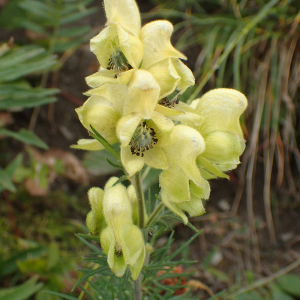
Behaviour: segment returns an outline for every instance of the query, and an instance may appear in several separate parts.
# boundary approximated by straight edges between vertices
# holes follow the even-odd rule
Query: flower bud
[[[92,235],[97,235],[105,228],[106,224],[103,213],[103,197],[104,193],[102,189],[96,187],[89,189],[88,196],[91,207],[91,211],[88,214],[86,220],[86,224],[88,228]]]

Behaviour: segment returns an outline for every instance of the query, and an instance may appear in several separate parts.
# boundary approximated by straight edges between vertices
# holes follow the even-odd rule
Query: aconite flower
[[[130,0],[120,1],[104,1],[104,5],[107,17],[107,27],[91,40],[91,51],[95,53],[101,65],[98,72],[87,77],[86,80],[88,85],[93,88],[98,87],[105,83],[116,83],[127,84],[134,78],[134,74],[139,68],[149,72],[160,88],[160,92],[159,97],[156,102],[172,93],[176,88],[182,94],[189,86],[194,84],[194,77],[190,69],[184,65],[180,59],[187,59],[184,55],[173,47],[170,40],[173,30],[173,25],[169,22],[165,20],[154,21],[147,24],[141,29],[140,26],[140,17],[137,5],[134,0]]]
[[[122,114],[123,103],[122,101],[123,97],[127,95],[127,86],[106,84],[93,91],[90,98],[80,107],[74,110],[77,112],[80,121],[85,128],[89,131],[91,131],[91,125],[111,144],[117,143],[118,139],[116,135],[116,126]],[[82,139],[77,142],[77,145],[73,145],[71,148],[87,150],[99,150],[104,149],[104,146],[94,139]]]
[[[167,158],[165,152],[165,150],[168,145],[169,141],[174,125],[173,121],[154,111],[151,119],[144,119],[142,115],[138,113],[133,113],[123,116],[117,124],[117,135],[121,145],[121,160],[129,176],[131,176],[142,169],[145,164],[157,169],[167,169],[168,165]]]
[[[245,110],[247,106],[247,98],[241,93],[232,89],[221,88],[209,91],[199,99],[194,100],[191,105],[202,120],[201,125],[191,122],[189,125],[194,127],[203,136],[205,143],[205,151],[197,157],[197,162],[203,176],[208,179],[218,177],[228,177],[224,172],[235,169],[240,162],[239,159],[245,148],[245,142],[239,120],[241,115]]]
[[[99,234],[106,226],[106,224],[103,213],[103,201],[104,191],[101,189],[97,187],[92,187],[88,192],[88,197],[91,208],[91,210],[88,214],[86,219],[86,223],[89,230],[92,235],[99,235]]]
[[[139,38],[141,23],[139,11],[135,1],[133,0],[116,0],[114,1],[104,0],[104,4],[107,20],[106,27],[95,37],[91,39],[91,50],[96,56],[102,67],[100,73],[106,74],[105,70],[111,71],[112,74],[117,74],[128,70],[132,68],[138,68],[142,60],[143,52],[143,47]]]
[[[119,178],[111,178],[107,183],[104,190],[103,207],[103,211],[107,225],[107,226],[101,233],[100,238],[100,242],[104,252],[107,256],[107,260],[110,268],[116,276],[121,277],[124,275],[127,267],[129,267],[133,281],[137,279],[143,265],[145,257],[145,246],[143,236],[141,231],[137,226],[133,224],[132,213],[132,207],[126,188],[121,184],[114,185]]]
[[[164,151],[168,160],[169,168],[161,173],[159,179],[161,190],[161,198],[163,203],[172,211],[183,219],[184,223],[188,222],[187,218],[184,211],[188,212],[190,216],[194,216],[203,214],[204,210],[201,199],[207,199],[209,196],[210,190],[208,182],[202,177],[196,163],[196,159],[198,155],[204,152],[205,148],[205,144],[201,135],[193,128],[183,125],[176,125],[173,130],[168,146]]]

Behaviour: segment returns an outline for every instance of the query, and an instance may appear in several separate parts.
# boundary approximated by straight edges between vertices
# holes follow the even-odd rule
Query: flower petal
[[[186,224],[188,223],[188,219],[186,215],[184,213],[180,208],[178,203],[173,202],[169,201],[169,194],[164,190],[162,190],[161,193],[161,198],[164,205],[168,207],[171,211],[180,217],[181,217],[185,225]]]
[[[107,261],[109,265],[109,266],[113,272],[117,277],[122,277],[124,274],[126,270],[126,266],[125,261],[123,256],[117,256],[115,253],[116,245],[114,233],[112,228],[108,226],[104,229],[100,235],[100,242],[104,252],[107,256]]]
[[[175,115],[171,117],[172,119],[173,120],[179,122],[183,125],[186,125],[194,128],[198,128],[203,122],[203,117],[200,115],[196,113],[195,109],[183,102],[179,102],[175,107],[176,110],[179,110],[183,112],[183,114]]]
[[[218,130],[225,130],[234,133],[241,139],[243,139],[243,135],[242,130],[240,126],[239,119],[241,115],[247,107],[247,100],[245,96],[241,93],[235,90],[231,89],[220,89],[212,90],[205,94],[199,101],[196,108],[197,113],[203,116],[204,120],[202,124],[199,129],[204,139],[210,132]]]
[[[105,98],[97,95],[93,95],[80,107],[74,110],[77,112],[80,121],[87,130],[91,131],[90,125],[92,125],[110,144],[114,144],[117,140],[116,133],[116,127],[117,123],[120,118],[120,113],[116,110],[115,106],[111,103]]]
[[[177,89],[180,90],[180,94],[183,94],[189,86],[194,85],[195,83],[195,79],[193,74],[191,70],[179,59],[172,59],[173,64],[175,68],[181,79],[180,80]]]
[[[154,110],[152,117],[148,122],[147,120],[147,125],[152,128],[153,128],[156,134],[156,138],[158,139],[157,146],[162,147],[166,146],[169,143],[172,132],[174,127],[174,123],[170,119],[155,111]]]
[[[157,169],[166,169],[168,168],[168,164],[167,159],[162,149],[156,145],[152,148],[154,149],[150,149],[145,152],[144,153],[144,162],[151,167]]]
[[[202,155],[212,163],[219,163],[223,164],[226,163],[239,164],[239,157],[242,153],[244,151],[245,145],[244,141],[239,138],[236,134],[230,132],[224,131],[213,131],[208,134],[205,138],[205,142],[206,148]]]
[[[142,268],[144,262],[145,256],[145,246],[143,236],[141,230],[135,225],[131,224],[127,224],[121,228],[120,235],[122,242],[122,249],[125,262],[130,268],[132,275],[132,280],[136,280]]]
[[[202,137],[196,130],[190,127],[183,125],[178,125],[174,127],[171,137],[171,140],[167,147],[163,148],[165,152],[170,165],[175,166],[179,166],[183,170],[186,175],[198,185],[202,183],[202,178],[199,170],[196,164],[196,157],[204,151],[205,147],[204,139]]]
[[[138,37],[140,32],[141,22],[139,10],[137,5],[134,0],[104,0],[104,6],[106,14],[108,24],[113,23],[118,24],[131,33]]]
[[[160,88],[150,73],[144,70],[138,70],[133,73],[132,79],[128,87],[128,93],[126,101],[124,104],[124,108],[123,113],[128,114],[133,112],[137,112],[141,114],[146,119],[151,118],[153,112],[158,101],[160,90]]]
[[[144,47],[144,58],[142,67],[145,69],[149,68],[151,65],[164,59],[169,57],[186,59],[185,55],[176,50],[171,44],[170,40],[173,30],[173,26],[170,22],[163,20],[158,21],[154,21],[147,24],[142,28],[140,37]]]
[[[124,148],[121,148],[121,157],[122,163],[128,173],[129,177],[133,176],[134,174],[138,172],[143,168],[144,164],[144,158],[140,157],[141,156],[134,155],[132,154],[129,146],[128,146]]]
[[[127,147],[130,142],[134,133],[136,130],[142,119],[141,115],[136,113],[132,113],[122,117],[119,121],[117,125],[117,129],[116,130],[118,138],[121,143],[121,147]]]
[[[85,93],[85,94],[90,96],[95,95],[100,96],[105,98],[112,103],[119,112],[121,112],[128,90],[127,86],[119,84],[112,84],[108,83],[106,84],[101,86],[90,90]]]
[[[88,86],[95,88],[99,87],[106,83],[114,83],[112,84],[118,83],[118,79],[114,76],[118,73],[112,70],[107,70],[101,67],[99,71],[98,72],[86,77],[85,79]],[[88,91],[87,94],[89,93]]]
[[[165,116],[166,117],[172,118],[172,117],[183,114],[185,113],[182,111],[176,110],[178,109],[171,108],[158,104],[157,103],[155,110],[156,111]]]
[[[98,140],[92,139],[81,139],[77,141],[77,145],[71,145],[71,148],[76,149],[87,150],[91,151],[95,151],[104,149],[104,147]]]
[[[115,26],[107,26],[96,36],[91,39],[90,44],[90,50],[96,55],[99,62],[102,67],[106,69],[108,66],[109,60],[115,48],[116,49],[117,49],[119,45],[118,40],[118,36],[117,27]]]
[[[159,177],[159,182],[161,189],[168,193],[168,197],[169,201],[177,203],[181,203],[181,202],[190,200],[190,195],[189,178],[185,174],[180,167],[176,166],[170,166],[168,169],[162,172],[161,173]]]
[[[151,65],[151,66],[146,70],[150,72],[160,87],[160,94],[159,99],[161,99],[167,96],[173,92],[178,85],[181,79],[175,68],[171,59],[169,58],[168,58]]]
[[[130,201],[128,197],[127,190],[122,184],[118,184],[105,190],[103,201],[103,212],[107,225],[112,228],[115,238],[116,242],[116,246],[118,249],[122,246],[122,242],[120,236],[120,231],[122,226],[126,224],[132,224],[132,209]]]
[[[141,40],[137,37],[126,32],[121,26],[117,26],[118,36],[120,48],[130,64],[133,68],[138,69],[143,57],[143,46]]]

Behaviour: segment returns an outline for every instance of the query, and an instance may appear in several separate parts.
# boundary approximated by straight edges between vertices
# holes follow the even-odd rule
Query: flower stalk
[[[144,197],[141,184],[140,176],[140,172],[137,172],[136,174],[131,177],[131,182],[135,189],[137,198],[138,212],[139,217],[138,220],[138,225],[140,229],[144,228],[145,222],[145,204]]]

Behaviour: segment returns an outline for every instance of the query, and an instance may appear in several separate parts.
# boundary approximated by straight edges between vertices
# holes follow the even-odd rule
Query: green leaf
[[[19,5],[20,7],[29,12],[29,13],[41,18],[42,19],[47,19],[51,21],[54,17],[55,11],[51,6],[51,3],[49,6],[42,2],[44,1],[25,0],[26,1],[22,1]]]
[[[48,252],[48,257],[47,266],[49,270],[57,265],[59,261],[60,255],[59,247],[57,243],[53,242],[49,245]]]
[[[0,300],[24,300],[36,293],[43,285],[42,283],[36,283],[37,279],[37,277],[32,277],[34,278],[30,279],[23,284],[11,289],[10,288],[8,293],[1,296],[0,295]]]
[[[99,10],[95,7],[93,8],[87,9],[80,12],[71,13],[71,14],[64,16],[64,18],[60,20],[60,25],[63,25],[74,22],[92,14]]]
[[[48,149],[47,143],[46,145],[38,136],[31,132],[25,129],[21,129],[19,132],[15,132],[5,129],[0,129],[0,135],[5,135],[16,139],[26,144],[36,146],[43,149]]]
[[[293,300],[294,298],[282,292],[278,291],[277,291],[273,293],[272,294],[272,299],[275,300]]]
[[[63,37],[72,37],[81,36],[85,34],[90,30],[90,26],[79,26],[81,27],[68,28],[59,30],[58,35],[58,36]]]
[[[15,191],[16,193],[16,189],[15,185],[12,182],[8,172],[2,169],[0,169],[0,192],[4,191],[2,190],[7,190],[14,193]]]
[[[68,295],[65,295],[61,293],[49,291],[44,291],[44,293],[46,293],[57,296],[61,297],[62,299],[71,300],[77,300],[79,299]]]
[[[300,278],[298,275],[294,274],[287,274],[278,278],[277,281],[278,285],[286,292],[290,294],[295,296],[300,297]]]
[[[103,175],[110,175],[116,173],[116,166],[120,166],[119,164],[115,163],[115,159],[113,155],[106,149],[104,149],[100,151],[86,151],[83,160],[83,164],[87,169],[90,173],[96,176]],[[115,144],[113,147],[116,151],[120,151],[119,150]]]
[[[11,178],[13,177],[15,172],[18,167],[22,164],[23,156],[20,152],[14,159],[6,168],[5,170],[6,172],[10,177]]]
[[[27,86],[22,83],[12,84],[0,85],[0,110],[5,110],[13,108],[29,108],[39,106],[50,103],[54,102],[57,100],[51,96],[56,94],[60,91],[58,89],[46,88],[48,89],[40,88],[34,88]]]
[[[121,162],[120,154],[107,142],[105,138],[92,127],[92,125],[90,125],[91,128],[94,133],[94,134],[92,133],[90,134],[93,138],[98,140],[114,157],[119,162]]]
[[[0,278],[7,276],[13,273],[18,270],[17,263],[17,261],[21,261],[25,260],[29,257],[34,258],[40,256],[44,250],[44,248],[42,247],[37,247],[32,249],[31,249],[20,252],[15,255],[11,257],[7,260],[3,262],[1,262],[0,273]]]

